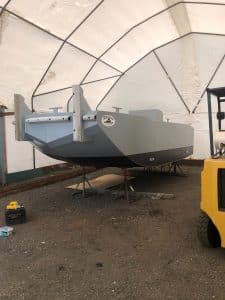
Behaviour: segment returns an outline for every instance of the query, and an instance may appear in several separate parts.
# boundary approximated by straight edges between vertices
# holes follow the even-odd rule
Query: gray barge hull
[[[124,113],[103,111],[91,111],[80,93],[78,101],[80,103],[73,112],[68,112],[62,113],[55,109],[52,113],[36,113],[30,111],[24,103],[20,95],[15,101],[16,135],[18,140],[29,141],[44,154],[57,159],[70,162],[84,166],[93,165],[97,167],[114,166],[118,167],[155,166],[177,161],[190,156],[193,152],[193,128],[188,125],[164,122],[162,112],[158,110],[140,111],[132,111],[128,113]]]
[[[73,141],[72,128],[72,121],[70,122],[57,124],[53,122],[47,125],[45,123],[39,124],[26,124],[26,139],[31,141],[40,151],[47,155],[60,160],[66,161],[85,166],[92,165],[99,167],[111,166],[122,167],[147,166],[154,166],[176,161],[180,160],[192,154],[193,150],[192,139],[193,131],[190,126],[163,122],[152,121],[147,118],[119,113],[109,113],[112,118],[116,121],[114,126],[110,127],[105,127],[101,122],[102,118],[110,112],[97,112],[97,120],[94,122],[90,122],[88,126],[83,130],[86,138],[86,142],[77,142]],[[59,135],[57,139],[55,136],[55,132]],[[62,126],[64,131],[60,134]]]

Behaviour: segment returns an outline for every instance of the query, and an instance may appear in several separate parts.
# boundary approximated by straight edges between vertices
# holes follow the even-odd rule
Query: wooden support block
[[[89,182],[93,189],[99,190],[103,189],[107,189],[118,185],[123,183],[124,181],[124,176],[115,174],[106,174],[89,180]],[[82,183],[82,177],[80,181],[81,182],[79,182],[75,184],[67,187],[66,188],[78,190],[82,190],[83,187],[81,183]],[[89,186],[86,181],[85,184],[85,189],[89,189]],[[130,180],[135,177],[127,177],[128,180]],[[80,183],[79,187],[78,185]]]

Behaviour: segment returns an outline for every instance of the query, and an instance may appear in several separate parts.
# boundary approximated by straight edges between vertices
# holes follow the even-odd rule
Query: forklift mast
[[[216,153],[215,154],[214,147],[213,127],[212,114],[212,102],[211,104],[212,99],[212,95],[216,97],[217,99],[217,113],[216,115],[218,123],[218,128],[220,132],[225,130],[222,129],[222,120],[224,120],[225,118],[225,112],[222,112],[221,109],[221,103],[225,102],[225,87],[221,87],[219,88],[213,88],[211,89],[207,88],[207,92],[208,110],[208,116],[209,126],[210,146],[210,153],[212,157],[214,157]]]

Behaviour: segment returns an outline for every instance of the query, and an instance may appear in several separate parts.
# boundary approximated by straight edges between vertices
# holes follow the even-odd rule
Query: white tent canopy
[[[136,0],[43,0],[36,1],[23,0],[0,0],[0,98],[11,112],[13,109],[13,93],[19,93],[25,96],[28,105],[36,110],[45,110],[53,106],[62,106],[65,111],[72,93],[71,84],[81,84],[84,90],[84,94],[92,108],[112,110],[113,105],[122,107],[124,112],[130,109],[142,109],[157,108],[162,110],[166,120],[192,124],[195,129],[195,145],[193,158],[204,158],[209,154],[206,96],[205,92],[207,87],[225,86],[225,1],[220,0],[214,1]],[[35,166],[39,167],[57,162],[37,152],[33,152],[32,146],[27,143],[16,142],[14,138],[13,115],[6,119],[7,153],[8,171],[13,172],[33,168],[33,159],[35,154]],[[15,150],[20,159],[15,159]]]

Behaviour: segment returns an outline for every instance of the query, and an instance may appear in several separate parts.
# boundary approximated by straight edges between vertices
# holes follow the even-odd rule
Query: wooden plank
[[[141,200],[139,199],[147,198],[153,200],[170,199],[174,199],[175,197],[175,195],[174,194],[166,193],[158,193],[146,192],[142,192],[128,191],[129,197],[134,198],[136,198],[136,200]],[[124,191],[115,191],[113,194],[119,197],[123,197],[124,195]]]
[[[116,174],[106,174],[89,180],[90,185],[95,189],[97,190],[106,189],[116,186],[123,183],[124,181],[124,176]],[[82,190],[82,184],[79,185],[79,187],[77,183],[76,184],[68,186],[67,188],[69,189]],[[89,187],[87,183],[85,181],[85,189],[88,189]],[[127,177],[128,180],[130,180],[135,177]],[[82,177],[81,179],[78,183],[82,183]]]

